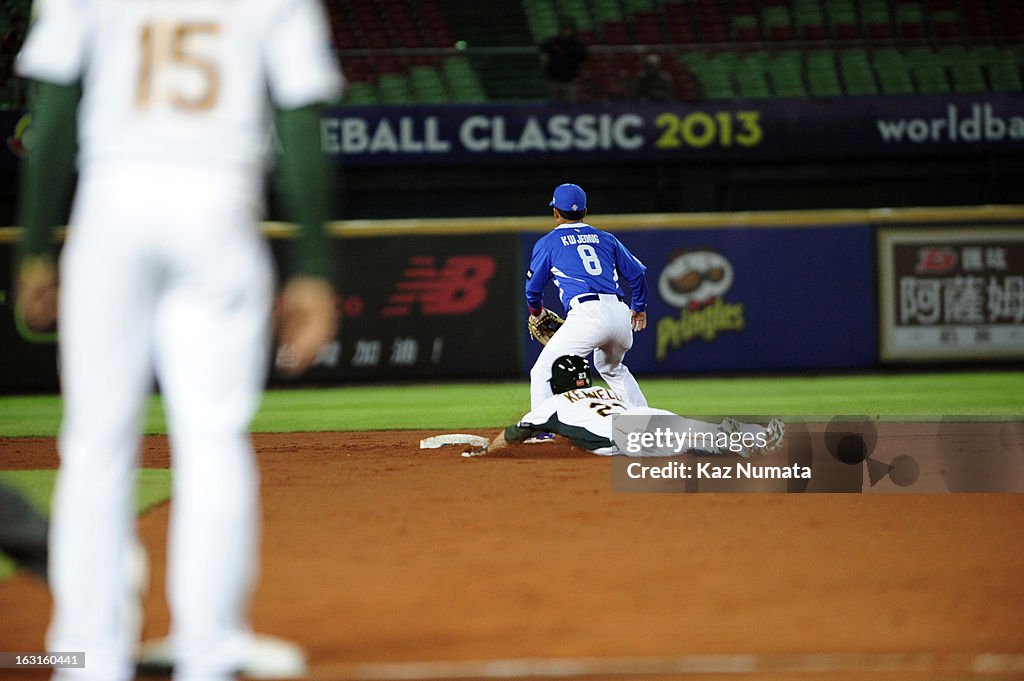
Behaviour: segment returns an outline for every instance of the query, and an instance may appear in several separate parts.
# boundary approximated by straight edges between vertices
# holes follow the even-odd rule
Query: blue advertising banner
[[[866,368],[874,365],[876,354],[875,260],[873,231],[867,224],[852,226],[765,229],[753,228],[623,232],[616,235],[647,267],[648,299],[648,329],[634,335],[634,344],[625,361],[637,374]],[[541,348],[524,333],[523,373],[527,375]],[[536,235],[522,235],[522,269],[525,274]],[[552,284],[546,292],[545,304],[560,313],[563,309]]]
[[[520,104],[337,107],[327,111],[321,121],[322,147],[337,162],[354,167],[408,164],[459,164],[529,162],[584,162],[588,160],[640,160],[644,161],[817,158],[908,157],[939,154],[1018,153],[1024,150],[1024,95],[983,93],[975,95],[897,96],[737,100],[655,104],[619,102],[574,105]],[[0,154],[0,166],[11,167],[31,144],[30,119],[22,112],[0,111],[0,132],[6,144]]]
[[[339,161],[352,166],[404,163],[570,162],[605,159],[672,161],[678,159],[830,158],[1024,151],[1024,96],[987,94],[978,96],[894,96],[823,99],[773,99],[660,104],[610,103],[566,107],[553,105],[358,107],[331,110],[322,120],[322,140],[325,151]]]

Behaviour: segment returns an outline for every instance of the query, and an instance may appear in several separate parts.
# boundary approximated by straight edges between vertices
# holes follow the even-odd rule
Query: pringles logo
[[[678,316],[661,318],[657,323],[656,359],[662,362],[670,352],[697,338],[711,343],[721,332],[739,332],[745,329],[744,305],[740,303],[729,303],[724,298],[733,285],[734,275],[732,264],[722,254],[710,249],[676,251],[659,276],[658,286],[659,294],[666,303],[680,309]]]

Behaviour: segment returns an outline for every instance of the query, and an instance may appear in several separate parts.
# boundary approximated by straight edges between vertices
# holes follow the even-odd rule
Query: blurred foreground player
[[[292,374],[302,371],[337,330],[324,232],[330,177],[319,147],[319,105],[339,94],[342,78],[330,51],[322,8],[312,0],[42,0],[17,65],[19,75],[37,81],[33,109],[34,146],[22,179],[20,217],[26,233],[19,246],[18,307],[29,326],[43,329],[59,317],[63,418],[59,442],[61,462],[52,515],[49,570],[55,605],[47,643],[51,651],[85,651],[86,668],[57,670],[55,678],[122,680],[132,678],[138,632],[130,616],[136,596],[125,558],[134,542],[132,503],[141,413],[155,372],[165,403],[173,455],[174,485],[168,556],[168,590],[177,680],[230,679],[239,668],[251,675],[300,675],[304,668],[300,650],[282,643],[267,657],[250,631],[248,614],[258,552],[258,473],[247,429],[260,399],[269,354],[273,267],[258,225],[270,113],[273,109],[283,150],[278,173],[289,218],[301,227],[293,254],[293,276],[283,288],[279,331]],[[73,173],[77,132],[79,181],[60,267],[61,296],[57,305],[57,274],[49,244]]]
[[[492,452],[514,443],[525,442],[539,432],[548,432],[562,435],[577,446],[601,455],[630,454],[619,449],[613,438],[613,419],[614,415],[631,416],[678,416],[670,411],[647,407],[626,407],[615,393],[605,388],[592,386],[589,363],[582,356],[566,355],[556,359],[551,368],[550,387],[554,395],[528,413],[516,424],[508,426],[492,440],[485,451]],[[741,423],[730,417],[717,424],[681,417],[681,431],[691,434],[691,442],[701,445],[681,451],[669,446],[663,449],[649,448],[635,454],[639,456],[672,456],[692,451],[713,455],[736,454],[742,457],[761,456],[780,448],[784,434],[784,425],[779,419],[772,419],[767,426]]]

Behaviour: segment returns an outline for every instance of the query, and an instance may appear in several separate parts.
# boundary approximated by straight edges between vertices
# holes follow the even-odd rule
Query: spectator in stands
[[[671,76],[661,68],[661,61],[659,55],[651,53],[646,56],[643,63],[643,67],[633,84],[631,95],[635,100],[648,101],[662,102],[674,99],[674,86]]]
[[[573,102],[579,99],[579,89],[577,80],[580,70],[588,55],[586,46],[579,38],[574,26],[569,23],[563,23],[558,35],[545,40],[540,46],[540,55],[548,88],[548,95],[551,100]]]

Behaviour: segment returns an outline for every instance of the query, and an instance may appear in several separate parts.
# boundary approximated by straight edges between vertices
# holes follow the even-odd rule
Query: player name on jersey
[[[586,399],[592,399],[606,400],[614,402],[620,400],[615,394],[608,390],[600,387],[586,389],[578,389],[566,392],[563,395],[568,401],[574,403]]]
[[[561,237],[561,241],[564,246],[583,244],[600,244],[600,238],[598,234],[569,234]]]

